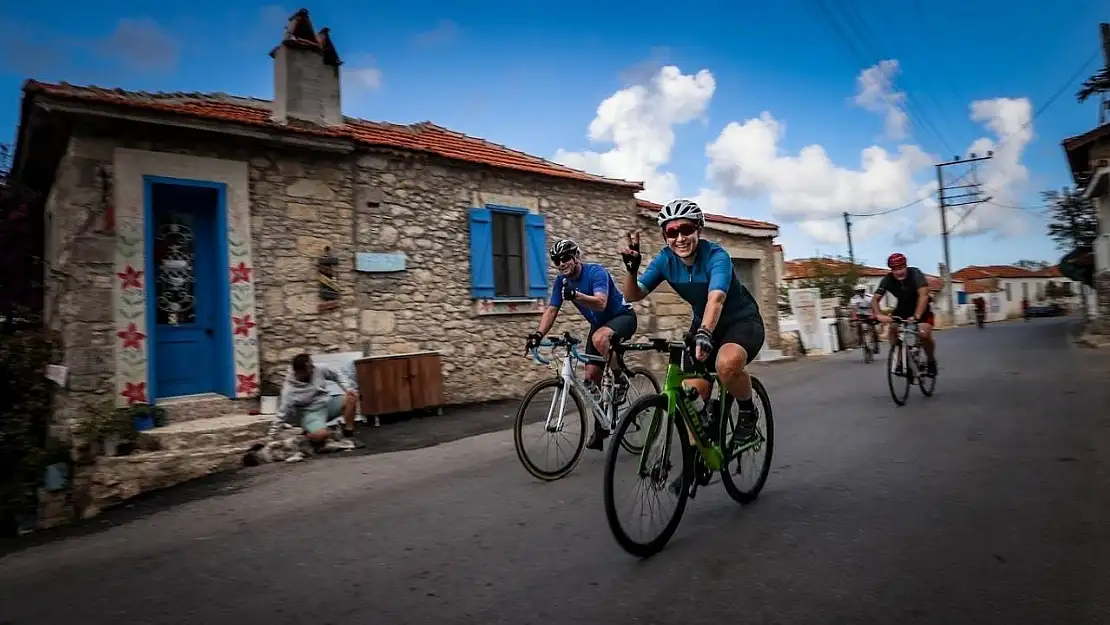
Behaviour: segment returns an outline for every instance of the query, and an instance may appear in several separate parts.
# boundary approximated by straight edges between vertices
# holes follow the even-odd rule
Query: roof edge
[[[214,116],[197,114],[151,104],[86,97],[70,93],[60,93],[54,89],[95,89],[118,94],[122,98],[131,95],[140,95],[144,92],[110,88],[74,85],[69,83],[50,83],[27,78],[23,83],[22,93],[44,96],[53,100],[71,102],[91,111],[94,105],[120,110],[137,110],[160,113],[170,117],[208,121],[218,128],[265,128],[277,134],[308,135],[333,139],[347,139],[360,146],[378,147],[384,144],[358,138],[348,128],[351,122],[373,125],[392,125],[411,129],[422,124],[474,141],[481,142],[538,161],[537,165],[549,166],[551,171],[537,171],[533,168],[471,161],[414,146],[393,146],[397,149],[414,153],[431,154],[448,160],[485,166],[495,170],[514,171],[546,178],[551,178],[623,188],[638,192],[644,189],[643,182],[610,178],[557,163],[545,158],[428,122],[407,125],[345,117],[344,126],[327,128],[310,126],[293,127],[275,123],[261,125],[256,123],[238,122]],[[246,101],[252,100],[262,104],[271,104],[273,100],[264,100],[247,96],[229,96]],[[199,99],[208,96],[214,98],[225,94],[197,92],[191,95]],[[160,123],[155,118],[149,123]]]

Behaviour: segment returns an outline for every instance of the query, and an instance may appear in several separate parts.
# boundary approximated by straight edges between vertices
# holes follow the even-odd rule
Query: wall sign
[[[406,268],[406,255],[403,252],[399,253],[356,253],[356,271],[371,273],[384,273],[404,271]]]

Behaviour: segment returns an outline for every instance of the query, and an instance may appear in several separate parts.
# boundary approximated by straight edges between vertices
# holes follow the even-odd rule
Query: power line
[[[866,58],[872,56],[857,46],[855,41],[835,18],[829,8],[824,5],[822,0],[812,0],[823,19],[832,27],[834,34],[845,43],[856,60],[866,67],[872,65]],[[918,111],[906,93],[902,92],[905,102],[905,107],[896,105],[890,98],[885,90],[881,90],[880,95],[891,108],[907,113],[907,118],[922,129],[930,131],[949,151],[953,151],[931,122],[927,116]],[[881,78],[889,91],[894,91],[893,87],[886,75],[880,72]],[[912,117],[908,114],[906,109],[912,109],[914,113]],[[845,22],[850,22],[852,18],[845,18]],[[865,24],[862,32],[867,32]],[[857,35],[861,40],[865,37]],[[862,17],[858,20],[862,23]]]

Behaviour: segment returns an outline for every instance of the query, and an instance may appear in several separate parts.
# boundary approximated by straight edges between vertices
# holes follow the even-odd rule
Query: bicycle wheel
[[[625,432],[636,419],[640,419],[658,432],[651,447],[642,453],[648,454],[647,475],[640,477],[637,471],[639,456],[617,462],[621,455],[617,445],[611,446],[607,452],[604,480],[604,504],[608,524],[617,542],[627,552],[643,559],[659,552],[673,536],[683,515],[689,496],[689,486],[693,477],[694,450],[689,443],[685,425],[680,416],[667,414],[667,396],[655,395],[642,398],[633,404],[617,430],[617,436],[623,438]],[[615,491],[615,472],[619,468],[635,475],[650,494],[665,494],[675,496],[676,500],[671,517],[657,534],[641,539],[630,536],[618,515]],[[668,438],[671,456],[677,451],[682,466],[675,470],[670,458],[658,458]],[[634,526],[643,527],[643,522],[634,522]]]
[[[895,368],[901,361],[901,353],[904,347],[901,343],[896,346],[892,346],[888,353],[887,372],[888,385],[892,398],[897,405],[901,406],[905,405],[909,395],[910,387],[910,382],[906,371],[903,371],[902,376],[895,375]],[[896,387],[899,383],[903,386],[900,394]]]
[[[629,392],[621,406],[618,406],[617,418],[622,419],[628,413],[627,411],[638,398],[632,398],[631,393],[632,389],[636,387],[638,381],[646,378],[650,384],[652,390],[641,396],[647,396],[659,394],[661,388],[659,383],[651,371],[643,367],[628,368]],[[646,424],[642,423],[637,419],[630,428],[626,435],[620,438],[620,446],[630,453],[638,456],[643,450],[643,438],[646,434]]]
[[[742,504],[750,503],[757,499],[768,478],[773,456],[774,442],[774,424],[773,413],[769,396],[765,388],[757,378],[752,376],[752,388],[757,414],[755,440],[733,440],[739,412],[733,412],[730,408],[737,405],[734,399],[727,402],[729,406],[729,415],[721,420],[720,440],[726,455],[726,461],[720,472],[726,492],[736,501]],[[750,488],[745,489],[738,485],[729,467],[731,460],[736,460],[736,476],[745,476],[754,474],[755,479]],[[751,465],[753,469],[745,471],[741,466],[741,462],[750,450],[757,456],[763,451],[762,458]],[[743,451],[731,458],[737,448]]]
[[[919,373],[922,371],[927,371],[927,362],[923,359],[918,368],[919,372],[917,378],[919,387],[922,394],[926,397],[931,397],[935,391],[936,379],[935,375],[923,374]]]
[[[558,412],[560,396],[566,383],[560,377],[538,381],[525,395],[518,410],[514,425],[514,442],[518,457],[525,469],[536,478],[547,481],[557,480],[569,474],[579,462],[584,448],[586,424],[586,411],[582,400],[573,389],[569,389],[568,403],[572,402],[578,413],[577,421],[572,417],[568,419],[565,414],[565,405],[562,426],[554,431],[544,426],[547,419],[548,411],[552,411],[552,427],[560,416]],[[550,470],[546,470],[538,466],[529,456],[524,447],[525,428],[533,425],[538,433],[549,439],[556,439],[556,456],[561,448],[558,444],[558,439],[566,439],[562,435],[568,425],[578,425],[577,442],[567,439],[571,450],[565,462]],[[540,409],[531,419],[526,419],[528,409],[538,395],[547,390],[553,390],[551,400],[536,402]]]
[[[865,363],[869,363],[873,361],[873,350],[871,334],[868,330],[864,330],[861,342],[861,347],[863,351],[864,361]]]

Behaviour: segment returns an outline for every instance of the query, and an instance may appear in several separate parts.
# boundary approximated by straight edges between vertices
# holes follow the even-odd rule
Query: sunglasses
[[[668,239],[677,239],[680,235],[688,237],[692,235],[697,231],[697,227],[695,225],[688,223],[682,223],[664,229],[664,236]]]
[[[552,257],[553,264],[558,265],[573,260],[575,256],[573,254],[570,254],[557,257]]]

